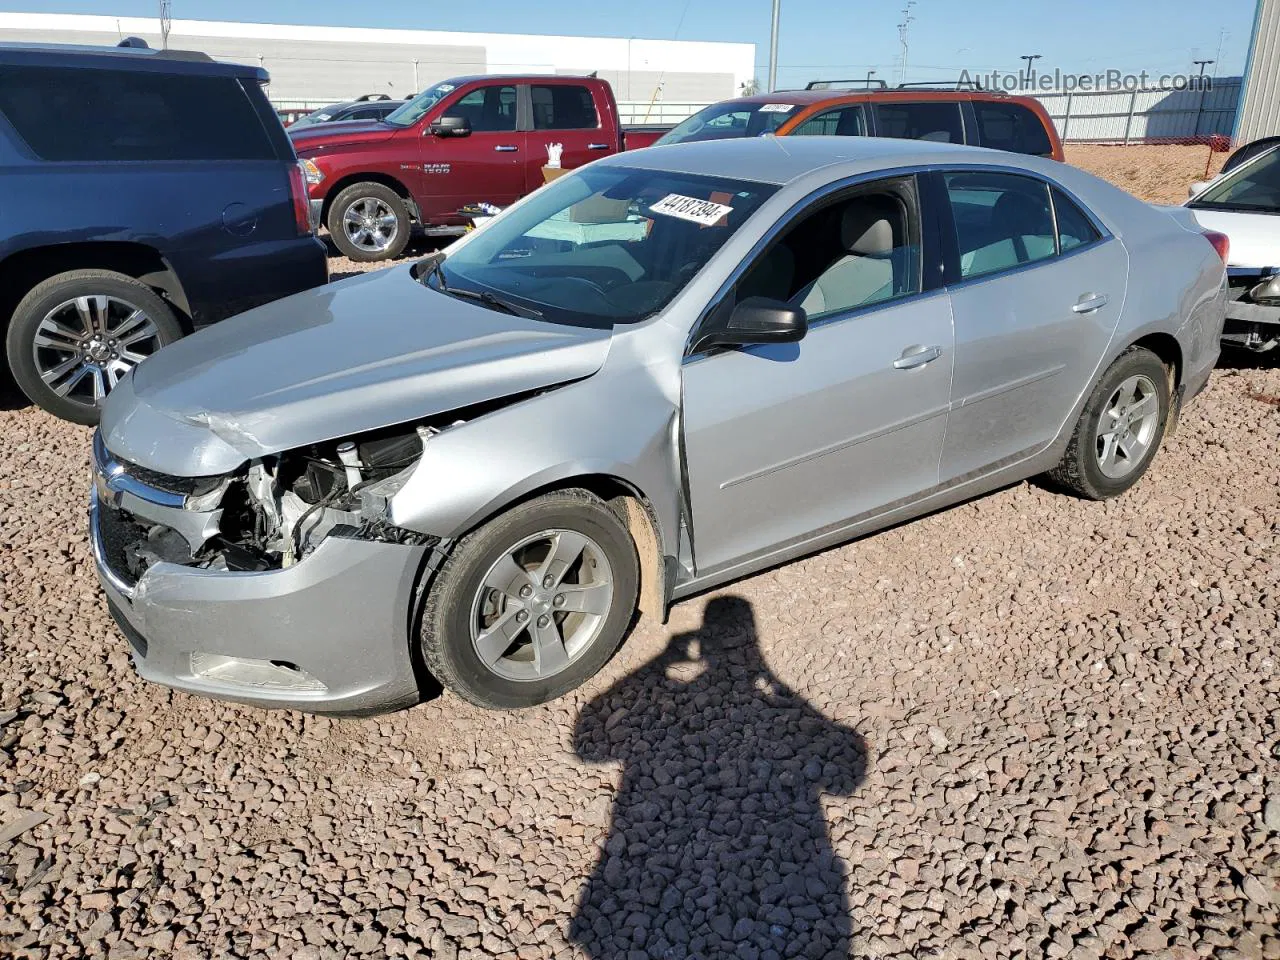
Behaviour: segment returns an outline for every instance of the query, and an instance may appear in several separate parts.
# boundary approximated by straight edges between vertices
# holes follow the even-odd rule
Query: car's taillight
[[[1202,232],[1205,237],[1214,248],[1220,257],[1224,265],[1228,264],[1230,251],[1230,241],[1228,236],[1216,231],[1206,230]]]
[[[306,178],[302,164],[299,162],[291,167],[289,173],[290,189],[295,217],[296,226],[300,235],[307,235],[313,232],[310,220],[310,209]]]

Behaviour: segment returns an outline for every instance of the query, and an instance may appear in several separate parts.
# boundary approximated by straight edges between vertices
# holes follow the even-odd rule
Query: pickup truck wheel
[[[6,340],[7,357],[15,380],[29,399],[55,416],[90,426],[98,422],[102,403],[119,380],[146,357],[183,336],[183,330],[172,309],[152,288],[127,275],[105,270],[76,270],[53,276],[34,287],[19,304],[10,322]]]
[[[461,539],[439,571],[424,603],[420,641],[425,666],[439,682],[470,702],[489,709],[526,708],[559,697],[593,676],[617,649],[634,615],[638,582],[638,552],[623,522],[603,501],[583,490],[553,492],[516,506]]]
[[[1086,403],[1061,462],[1049,475],[1052,481],[1086,499],[1103,500],[1117,496],[1135,485],[1149,468],[1163,437],[1170,408],[1169,370],[1157,356],[1145,348],[1132,346],[1119,356],[1101,377]]]
[[[410,217],[405,203],[394,190],[377,182],[361,182],[343,189],[330,206],[327,225],[334,243],[345,256],[357,262],[372,262],[397,257],[402,253],[410,237]]]

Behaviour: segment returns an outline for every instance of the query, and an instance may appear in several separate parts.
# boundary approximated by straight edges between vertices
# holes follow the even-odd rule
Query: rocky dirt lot
[[[740,582],[676,607],[667,626],[643,622],[599,678],[565,700],[522,713],[486,714],[446,694],[391,717],[342,721],[230,706],[180,695],[139,680],[96,589],[83,529],[89,432],[0,398],[0,956],[52,958],[610,958],[1041,957],[1280,958],[1280,367],[1229,360],[1138,487],[1117,501],[1093,505],[1029,483]]]

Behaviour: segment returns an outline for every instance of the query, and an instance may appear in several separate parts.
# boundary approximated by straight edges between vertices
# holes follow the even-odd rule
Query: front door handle
[[[494,147],[495,152],[518,152],[518,147],[514,145],[498,145]]]
[[[609,150],[609,144],[603,143],[592,143],[588,145],[588,149],[593,150]]]
[[[938,346],[930,346],[914,345],[904,350],[902,354],[893,364],[894,368],[902,370],[921,367],[941,357],[942,349]]]
[[[1094,312],[1106,305],[1109,301],[1109,297],[1104,294],[1097,294],[1087,293],[1082,295],[1072,309],[1075,313],[1082,314]]]

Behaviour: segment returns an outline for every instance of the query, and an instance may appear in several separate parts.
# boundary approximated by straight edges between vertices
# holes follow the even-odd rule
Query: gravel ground
[[[95,586],[83,522],[88,432],[0,396],[0,957],[508,958],[1059,957],[1280,958],[1280,555],[1280,366],[1226,362],[1138,488],[1110,504],[1083,503],[1028,483],[748,579],[676,607],[667,626],[643,622],[600,676],[567,699],[518,714],[485,714],[447,694],[387,718],[343,721],[247,709],[172,693],[138,679]]]

